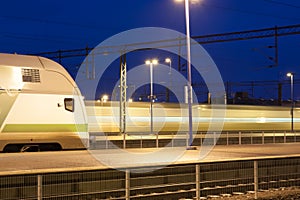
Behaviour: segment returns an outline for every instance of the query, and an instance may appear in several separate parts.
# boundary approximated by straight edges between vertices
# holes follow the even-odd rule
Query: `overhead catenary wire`
[[[299,9],[300,7],[300,6],[294,5],[289,3],[277,1],[275,0],[264,0],[264,1],[275,4],[286,6],[295,8]]]

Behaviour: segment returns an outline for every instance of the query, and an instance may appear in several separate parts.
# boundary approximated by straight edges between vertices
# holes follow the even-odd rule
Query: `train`
[[[75,82],[63,66],[47,58],[36,56],[0,53],[0,152],[22,152],[29,151],[89,149],[90,133],[119,134],[123,132],[130,134],[150,134],[150,102],[128,102],[125,115],[125,129],[120,130],[120,102],[86,101]],[[293,108],[293,119],[291,115],[291,107],[270,106],[226,105],[193,104],[193,132],[220,131],[288,131],[292,130],[299,131],[300,127],[300,107]],[[188,109],[186,104],[153,102],[153,132],[165,133],[188,132]],[[213,112],[220,112],[222,115],[214,115]]]
[[[89,138],[87,117],[84,102],[84,98],[81,94],[75,82],[66,70],[58,63],[44,57],[1,53],[0,56],[0,152],[14,152],[52,150],[60,150],[87,149],[89,144]]]
[[[241,131],[245,132],[254,131],[292,131],[300,131],[300,108],[296,107],[293,110],[293,119],[291,116],[291,107],[281,106],[239,105],[226,105],[222,106],[206,104],[192,104],[193,118],[193,132],[222,131]],[[161,133],[166,134],[171,133],[184,132],[188,132],[188,108],[186,104],[166,103],[153,103],[153,129],[155,133]],[[89,124],[89,129],[90,133],[114,134],[120,132],[120,119],[119,102],[86,101],[86,106]],[[126,133],[131,134],[150,134],[150,102],[132,102],[127,104],[126,119]],[[220,116],[213,115],[213,112],[224,112]]]

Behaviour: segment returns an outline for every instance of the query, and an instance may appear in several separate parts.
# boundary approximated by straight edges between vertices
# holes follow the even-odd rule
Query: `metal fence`
[[[243,193],[249,193],[258,199],[258,192],[265,189],[295,186],[300,186],[300,157],[294,157],[290,158],[279,158],[256,160],[234,161],[207,163],[200,163],[181,165],[172,165],[164,168],[156,167],[147,167],[123,169],[111,169],[88,171],[67,172],[57,173],[5,176],[0,176],[0,199],[7,200],[32,199],[53,199],[57,200],[62,199],[73,200],[125,199],[179,199],[183,198],[200,199],[200,197],[212,197],[216,195],[223,196],[237,195]]]
[[[97,135],[97,133],[92,133],[90,139],[90,145],[91,149],[100,149],[123,148],[143,148],[166,147],[171,147],[186,146],[188,143],[188,139],[189,137],[187,133],[176,133],[160,134],[160,133],[153,135],[145,134],[131,135],[126,134],[118,135],[119,134],[111,135],[112,134],[106,135]],[[254,132],[256,131],[242,132],[222,132],[217,139],[217,133],[213,132],[208,133],[204,132],[200,132],[194,135],[193,146],[201,146],[205,138],[218,145],[231,145],[254,144],[259,144],[282,143],[289,143],[300,142],[300,132],[276,131],[270,131]]]

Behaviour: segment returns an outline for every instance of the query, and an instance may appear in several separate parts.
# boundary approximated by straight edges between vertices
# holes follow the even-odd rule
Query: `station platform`
[[[75,151],[45,152],[33,152],[0,154],[0,176],[11,175],[46,173],[71,172],[73,171],[94,170],[116,168],[130,168],[167,165],[174,164],[188,164],[214,162],[234,161],[272,158],[279,158],[300,157],[300,143],[288,143],[284,144],[245,145],[235,145],[225,146],[219,145],[214,147],[207,155],[201,156],[202,148],[197,146],[197,150],[187,150],[184,148],[167,148],[127,149],[111,149],[107,150]]]

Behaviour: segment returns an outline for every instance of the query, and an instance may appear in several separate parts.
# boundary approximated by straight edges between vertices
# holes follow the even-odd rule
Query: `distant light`
[[[127,101],[129,102],[133,102],[133,99],[131,98]]]
[[[288,78],[289,77],[293,76],[293,73],[289,73],[291,72],[287,73]]]
[[[189,0],[189,2],[193,4],[199,3],[204,0]],[[184,2],[184,0],[174,0],[174,1],[179,3]]]
[[[157,59],[153,59],[152,62],[155,66],[156,65],[158,64],[158,60]]]
[[[166,58],[165,61],[167,63],[171,63],[171,59],[170,58]]]
[[[157,65],[158,63],[158,59],[153,59],[151,60],[146,60],[145,63],[147,65],[154,64],[152,65]]]
[[[103,103],[104,102],[107,102],[109,97],[107,96],[109,95],[103,95],[101,99]]]

